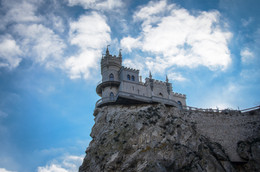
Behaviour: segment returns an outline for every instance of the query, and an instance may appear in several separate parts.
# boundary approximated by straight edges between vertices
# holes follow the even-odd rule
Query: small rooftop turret
[[[122,58],[122,54],[121,53],[122,49],[119,49],[119,53],[118,57],[121,58]]]
[[[110,54],[109,53],[109,49],[107,48],[111,45],[107,45],[106,54],[107,58]]]

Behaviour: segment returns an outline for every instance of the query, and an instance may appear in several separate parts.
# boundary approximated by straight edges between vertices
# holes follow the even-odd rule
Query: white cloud
[[[68,0],[68,5],[70,6],[81,5],[84,9],[88,9],[105,10],[115,10],[123,6],[123,2],[120,0]]]
[[[110,41],[110,37],[109,32],[110,34],[110,28],[107,24],[105,18],[106,17],[95,12],[93,12],[89,15],[84,15],[80,17],[78,21],[70,23],[70,31],[71,43],[77,45],[82,48],[94,48],[92,49],[99,48],[97,49],[104,47],[105,44],[106,46],[107,41]]]
[[[102,49],[111,41],[110,34],[110,27],[107,25],[105,17],[93,11],[90,15],[84,15],[80,17],[78,21],[70,23],[70,41],[72,45],[77,45],[80,49],[78,54],[70,57],[66,60],[64,66],[68,73],[72,79],[79,78],[83,76],[85,78],[89,78],[91,69],[97,70],[98,66],[98,62],[101,55]]]
[[[246,27],[251,24],[254,20],[252,17],[247,18],[249,19],[241,19],[242,24],[245,28]]]
[[[130,52],[133,51],[131,50],[135,48],[139,48],[143,45],[142,44],[138,39],[133,38],[129,36],[121,40],[121,46],[125,48]]]
[[[1,20],[0,29],[4,29],[8,36],[2,36],[0,42],[1,40],[0,55],[2,60],[0,62],[0,67],[7,67],[13,69],[17,67],[23,58],[31,58],[34,62],[42,64],[48,68],[59,67],[59,66],[65,45],[62,39],[51,29],[45,26],[44,23],[47,23],[48,19],[45,17],[51,16],[51,14],[46,16],[38,15],[37,13],[40,6],[44,2],[41,0],[37,1],[31,0],[23,0],[19,1],[15,0],[3,0],[1,5],[2,5],[3,12],[0,16]],[[61,18],[56,16],[52,17],[55,29],[60,30],[63,24]],[[8,26],[8,29],[5,28]]]
[[[3,0],[2,3],[2,4],[4,8],[5,14],[2,18],[0,26],[1,29],[4,29],[7,24],[11,23],[15,23],[34,22],[39,22],[41,19],[41,17],[35,15],[35,11],[36,12],[38,7],[37,6],[43,1],[24,0],[20,1],[10,0]]]
[[[249,63],[253,61],[254,59],[254,54],[249,48],[246,48],[242,49],[240,53],[242,62],[245,63]]]
[[[38,172],[69,172],[67,170],[63,168],[58,165],[54,164],[50,164],[52,165],[44,167],[39,167],[38,170]]]
[[[243,69],[240,73],[240,74],[242,81],[247,82],[245,83],[250,83],[257,82],[257,80],[260,80],[260,70],[259,68],[255,68],[254,67],[247,69]]]
[[[0,172],[13,172],[15,171],[11,171],[4,169],[6,168],[0,168]]]
[[[168,78],[171,80],[176,81],[184,81],[188,80],[179,73],[173,72],[172,72],[168,74]]]
[[[134,19],[137,20],[142,20],[146,19],[151,18],[151,16],[160,14],[161,13],[165,12],[165,10],[167,6],[167,2],[164,0],[157,2],[152,1],[151,0],[147,6],[142,7],[139,11],[134,14]],[[149,21],[152,22],[154,21]]]
[[[41,24],[35,24],[27,25],[23,24],[19,24],[14,27],[15,32],[23,38],[21,42],[21,45],[24,51],[28,56],[33,58],[33,60],[46,66],[47,67],[56,67],[59,63],[63,54],[63,51],[65,47],[63,40],[50,29]]]
[[[18,66],[21,60],[21,58],[19,57],[22,53],[22,52],[16,42],[12,37],[11,35],[3,35],[5,36],[0,36],[0,67],[6,67],[10,69],[12,69]]]
[[[195,16],[185,9],[180,8],[173,4],[169,4],[165,1],[160,1],[158,2],[151,2],[146,6],[139,9],[134,15],[134,21],[142,23],[142,33],[136,38],[126,37],[121,40],[121,44],[122,48],[125,48],[130,51],[133,49],[141,49],[142,51],[154,54],[156,58],[147,58],[139,59],[139,62],[162,67],[160,71],[164,70],[167,68],[175,65],[183,67],[195,68],[201,65],[208,67],[211,70],[225,70],[231,62],[230,53],[228,47],[228,42],[231,37],[231,33],[220,28],[220,15],[217,11],[205,12],[197,12]]]
[[[38,167],[38,172],[73,172],[78,171],[79,166],[81,165],[84,157],[83,155],[81,156],[74,156],[68,155],[70,156],[66,156],[60,160],[53,160],[50,164],[43,167]]]
[[[100,57],[101,52],[100,51],[90,50],[82,50],[82,52],[76,56],[72,56],[68,58],[65,62],[65,68],[68,69],[68,73],[71,79],[84,78],[86,79],[90,77],[91,69],[99,67],[98,66],[97,61],[97,57]]]
[[[54,15],[55,14],[50,14],[46,20],[48,20],[45,22],[50,22],[54,30],[58,32],[62,32],[60,33],[64,32],[65,28],[64,30],[65,27],[64,22],[62,18],[62,17]]]

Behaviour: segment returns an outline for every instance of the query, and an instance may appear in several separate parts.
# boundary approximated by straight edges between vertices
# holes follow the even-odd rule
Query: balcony
[[[120,85],[120,81],[117,81],[112,80],[108,81],[103,81],[105,82],[99,81],[97,86],[96,88],[96,92],[101,98],[102,96],[102,88],[108,87],[111,86],[109,87],[116,86],[118,87]]]
[[[106,104],[115,103],[117,99],[117,97],[118,95],[111,97],[106,97],[102,98],[97,101],[95,106],[96,108],[104,104]]]

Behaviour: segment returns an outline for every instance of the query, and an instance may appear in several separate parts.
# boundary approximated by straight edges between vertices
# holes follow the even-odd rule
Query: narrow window
[[[132,81],[135,81],[135,77],[132,75],[131,79],[132,77]]]
[[[130,79],[130,75],[128,73],[127,78],[129,81]]]
[[[114,80],[114,75],[111,73],[109,76],[109,80],[112,81]]]
[[[114,93],[112,91],[110,94],[110,100],[114,100]]]
[[[161,93],[159,93],[159,96],[163,97],[163,94]]]
[[[182,109],[182,103],[179,101],[176,102],[179,104],[179,108]]]

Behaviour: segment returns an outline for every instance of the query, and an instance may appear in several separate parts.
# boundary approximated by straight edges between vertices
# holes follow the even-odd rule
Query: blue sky
[[[93,114],[95,103],[99,98],[95,92],[96,84],[101,79],[99,62],[102,55],[109,43],[111,54],[118,55],[118,50],[122,49],[124,66],[140,69],[140,73],[145,79],[150,71],[156,79],[165,80],[166,73],[173,84],[173,91],[187,94],[187,105],[204,108],[223,108],[242,109],[260,104],[260,57],[260,14],[259,10],[260,0],[174,0],[170,1],[93,0],[0,0],[0,147],[0,171],[15,171],[24,172],[31,171],[44,172],[57,171],[61,172],[75,171],[82,162],[85,150],[91,139],[89,135],[94,122]]]

